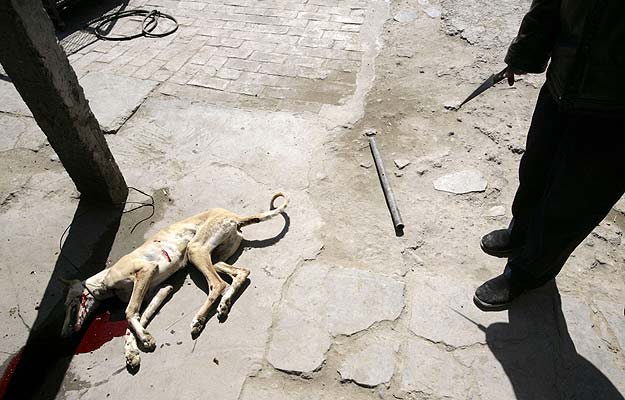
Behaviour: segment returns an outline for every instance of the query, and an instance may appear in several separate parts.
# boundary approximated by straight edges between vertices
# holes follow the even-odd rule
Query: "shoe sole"
[[[495,305],[483,302],[478,297],[474,295],[473,300],[474,304],[481,310],[486,312],[490,312],[503,311],[508,309],[511,303],[507,303],[499,304]]]
[[[508,258],[518,253],[518,252],[522,249],[518,248],[507,250],[499,250],[501,251],[489,249],[485,247],[482,241],[480,241],[480,247],[482,251],[488,255],[493,256],[499,258]]]

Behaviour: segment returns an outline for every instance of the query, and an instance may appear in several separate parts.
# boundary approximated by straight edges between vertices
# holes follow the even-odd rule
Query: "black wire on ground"
[[[161,12],[157,10],[133,9],[102,16],[91,21],[89,25],[93,28],[95,34],[98,39],[112,41],[125,41],[143,37],[158,38],[167,36],[176,32],[179,26],[177,20],[172,16]],[[112,22],[125,18],[133,17],[135,16],[144,16],[141,28],[141,32],[129,35],[124,35],[108,36],[105,32],[104,26]],[[171,29],[161,32],[154,32],[161,18],[171,21],[174,25]]]

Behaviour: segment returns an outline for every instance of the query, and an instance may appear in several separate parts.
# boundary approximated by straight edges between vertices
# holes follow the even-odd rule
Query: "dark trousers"
[[[556,102],[545,85],[541,91],[536,105],[527,139],[526,150],[521,160],[519,172],[520,183],[512,207],[513,220],[509,228],[513,242],[525,244],[522,252],[508,260],[504,274],[521,287],[534,288],[543,285],[557,275],[572,252],[603,219],[625,191],[625,119],[560,113]]]

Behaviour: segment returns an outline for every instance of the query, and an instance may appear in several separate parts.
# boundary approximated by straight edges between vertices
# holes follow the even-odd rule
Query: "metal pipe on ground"
[[[386,175],[383,163],[375,138],[375,132],[367,132],[366,135],[368,138],[371,151],[382,188],[391,216],[395,230],[397,236],[402,236],[403,232],[404,226],[395,197],[391,188],[390,183]]]

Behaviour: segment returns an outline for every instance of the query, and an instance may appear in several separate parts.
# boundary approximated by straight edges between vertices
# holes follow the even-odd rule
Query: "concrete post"
[[[91,110],[76,76],[64,52],[57,42],[52,23],[43,8],[41,0],[0,0],[0,62],[25,102],[81,194],[83,198],[114,203],[124,202],[127,196],[127,185],[109,149],[98,123]]]

